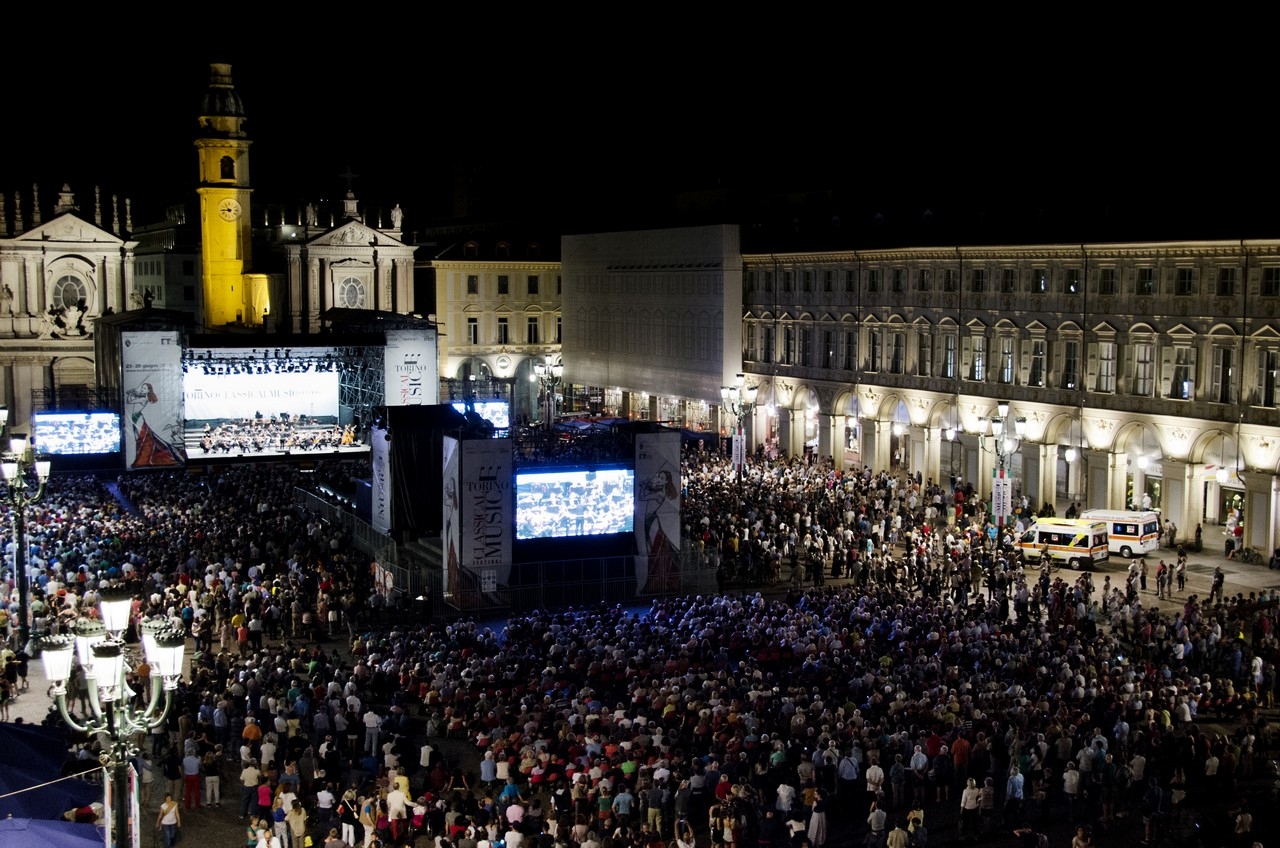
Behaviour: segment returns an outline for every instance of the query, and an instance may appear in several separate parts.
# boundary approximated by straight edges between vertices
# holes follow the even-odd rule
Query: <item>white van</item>
[[[1038,518],[1018,540],[1015,547],[1022,552],[1023,559],[1029,562],[1038,562],[1045,551],[1055,564],[1068,564],[1074,570],[1087,570],[1109,559],[1106,522],[1082,519]]]
[[[1107,522],[1109,552],[1125,557],[1142,556],[1157,550],[1160,546],[1161,522],[1159,513],[1152,511],[1131,511],[1092,509],[1081,512],[1081,518],[1096,521]]]

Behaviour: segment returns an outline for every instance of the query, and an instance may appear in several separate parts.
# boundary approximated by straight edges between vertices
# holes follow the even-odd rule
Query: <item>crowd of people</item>
[[[1109,829],[1141,818],[1148,839],[1190,793],[1226,798],[1270,748],[1272,731],[1257,707],[1273,704],[1276,606],[1271,596],[1179,597],[1177,612],[1163,614],[1137,581],[1099,588],[1093,575],[1026,570],[991,537],[974,494],[904,475],[842,472],[820,462],[751,460],[743,487],[723,459],[693,452],[683,470],[686,553],[738,574],[811,573],[783,594],[764,591],[656,598],[646,609],[603,606],[517,614],[501,626],[461,620],[387,622],[365,567],[343,532],[298,511],[292,489],[352,474],[352,467],[333,465],[308,478],[282,465],[120,478],[116,494],[88,478],[55,479],[30,520],[38,630],[53,631],[92,609],[97,590],[119,582],[135,591],[135,619],[165,615],[188,631],[196,650],[169,721],[139,745],[144,804],[229,805],[244,821],[247,845],[402,845],[432,837],[443,848],[666,848],[823,846],[838,827],[873,846],[925,845],[941,826],[973,841],[995,828],[1045,829],[1053,819]],[[1226,717],[1233,732],[1210,736],[1195,720],[1206,713]],[[72,708],[86,709],[83,675],[70,684]],[[17,612],[11,580],[5,586],[11,628]]]

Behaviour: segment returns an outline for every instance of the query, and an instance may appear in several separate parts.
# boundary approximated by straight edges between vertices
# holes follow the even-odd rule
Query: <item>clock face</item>
[[[231,221],[235,221],[240,217],[241,211],[241,206],[238,201],[233,198],[226,198],[218,205],[218,213],[224,220]]]

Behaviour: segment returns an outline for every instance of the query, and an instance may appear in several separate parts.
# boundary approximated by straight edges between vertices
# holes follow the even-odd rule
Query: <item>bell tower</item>
[[[198,152],[202,250],[203,320],[207,328],[236,323],[257,324],[259,319],[254,306],[252,280],[246,276],[252,266],[251,255],[249,151],[251,143],[244,130],[245,119],[243,105],[233,85],[230,64],[213,63],[210,68],[210,84],[203,98],[197,138],[194,142]]]

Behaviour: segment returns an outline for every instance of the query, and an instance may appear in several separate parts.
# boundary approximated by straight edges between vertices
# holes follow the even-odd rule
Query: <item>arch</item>
[[[83,309],[86,314],[98,314],[98,303],[95,266],[92,261],[82,256],[68,254],[51,261],[46,270],[46,287],[44,293],[45,300],[42,310],[72,309],[83,300]]]
[[[1157,459],[1163,459],[1166,453],[1159,429],[1143,422],[1128,422],[1119,427],[1115,436],[1112,449],[1115,454],[1124,453],[1132,456],[1151,458],[1154,450]]]
[[[73,386],[88,387],[95,384],[95,370],[93,361],[86,357],[61,357],[53,360],[51,366],[54,388],[61,388]]]
[[[493,371],[490,365],[484,358],[477,356],[471,356],[459,363],[456,373],[456,379],[467,380],[474,374],[478,379],[486,379],[493,376]]]
[[[790,408],[798,411],[821,410],[821,401],[818,392],[811,386],[803,385],[797,387],[792,394],[791,404]]]
[[[994,329],[998,331],[1006,331],[1010,330],[1017,331],[1019,328],[1014,322],[1006,318],[1000,318],[994,326]]]
[[[1211,337],[1218,336],[1225,336],[1234,338],[1239,335],[1235,327],[1226,323],[1218,323],[1209,328],[1206,334]]]
[[[935,400],[928,408],[924,421],[924,425],[932,429],[942,429],[953,426],[958,430],[962,429],[960,425],[960,414],[957,404],[950,398],[941,398]]]
[[[833,414],[856,418],[861,416],[861,403],[856,388],[850,388],[841,391],[835,398],[832,410]]]
[[[1215,466],[1234,463],[1238,445],[1233,432],[1219,427],[1201,432],[1195,439],[1189,451],[1189,462],[1196,465],[1211,465]]]
[[[1044,429],[1044,442],[1048,444],[1060,444],[1079,448],[1083,439],[1083,427],[1078,422],[1076,415],[1063,412],[1059,412],[1052,415],[1046,423]]]

